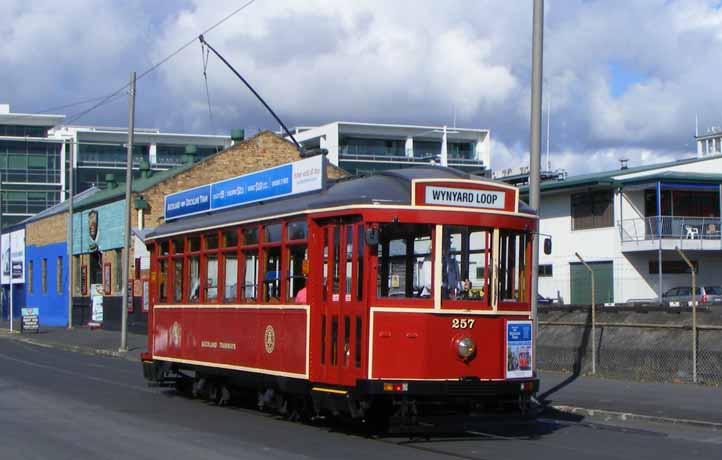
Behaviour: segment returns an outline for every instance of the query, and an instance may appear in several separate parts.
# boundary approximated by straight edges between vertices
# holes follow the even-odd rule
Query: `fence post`
[[[697,309],[696,286],[696,275],[694,266],[679,247],[674,248],[687,264],[691,270],[692,284],[692,291],[691,295],[692,299],[692,353],[693,375],[693,382],[697,384],[697,324],[696,313]]]
[[[593,269],[588,265],[578,252],[574,252],[576,256],[580,261],[587,269],[590,273],[591,277],[591,301],[592,323],[592,375],[596,375],[596,323],[595,312],[596,308],[595,295],[595,278]]]

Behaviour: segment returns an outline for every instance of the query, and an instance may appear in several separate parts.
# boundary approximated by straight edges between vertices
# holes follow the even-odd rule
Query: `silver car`
[[[670,289],[664,293],[662,299],[663,303],[671,307],[690,306],[692,289],[691,286],[684,286]],[[718,286],[698,286],[696,289],[696,297],[698,304],[722,304],[722,287]]]

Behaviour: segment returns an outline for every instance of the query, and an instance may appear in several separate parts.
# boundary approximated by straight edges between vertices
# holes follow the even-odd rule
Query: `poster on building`
[[[103,302],[104,288],[102,284],[91,284],[91,302],[92,308],[91,315],[92,321],[98,323],[102,323],[103,319]]]
[[[25,279],[25,230],[23,229],[3,234],[0,243],[2,248],[0,264],[2,268],[1,274],[2,284],[9,284],[11,278],[13,284],[23,284]]]
[[[125,200],[118,201],[101,206],[94,209],[86,210],[73,214],[74,233],[73,238],[73,254],[77,254],[123,248],[124,240],[124,224]]]
[[[533,377],[532,362],[532,321],[507,321],[506,326],[506,378],[528,378]]]

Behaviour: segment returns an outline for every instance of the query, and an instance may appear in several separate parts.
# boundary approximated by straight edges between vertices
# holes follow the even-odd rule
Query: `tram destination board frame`
[[[166,221],[238,206],[242,206],[264,200],[273,199],[323,189],[325,182],[324,155],[319,155],[309,158],[263,170],[200,186],[167,195],[164,202],[164,217]]]

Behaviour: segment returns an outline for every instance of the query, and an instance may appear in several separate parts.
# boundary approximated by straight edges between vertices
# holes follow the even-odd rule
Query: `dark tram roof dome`
[[[480,182],[497,182],[468,174],[452,168],[431,165],[384,171],[368,176],[354,176],[328,182],[325,189],[293,196],[274,199],[178,219],[164,223],[148,234],[148,240],[168,235],[235,224],[239,222],[304,213],[309,210],[354,205],[403,205],[407,206],[411,204],[411,181],[418,179],[437,179],[442,181],[446,179],[462,179]],[[537,214],[527,204],[519,201],[519,212],[532,215]]]

